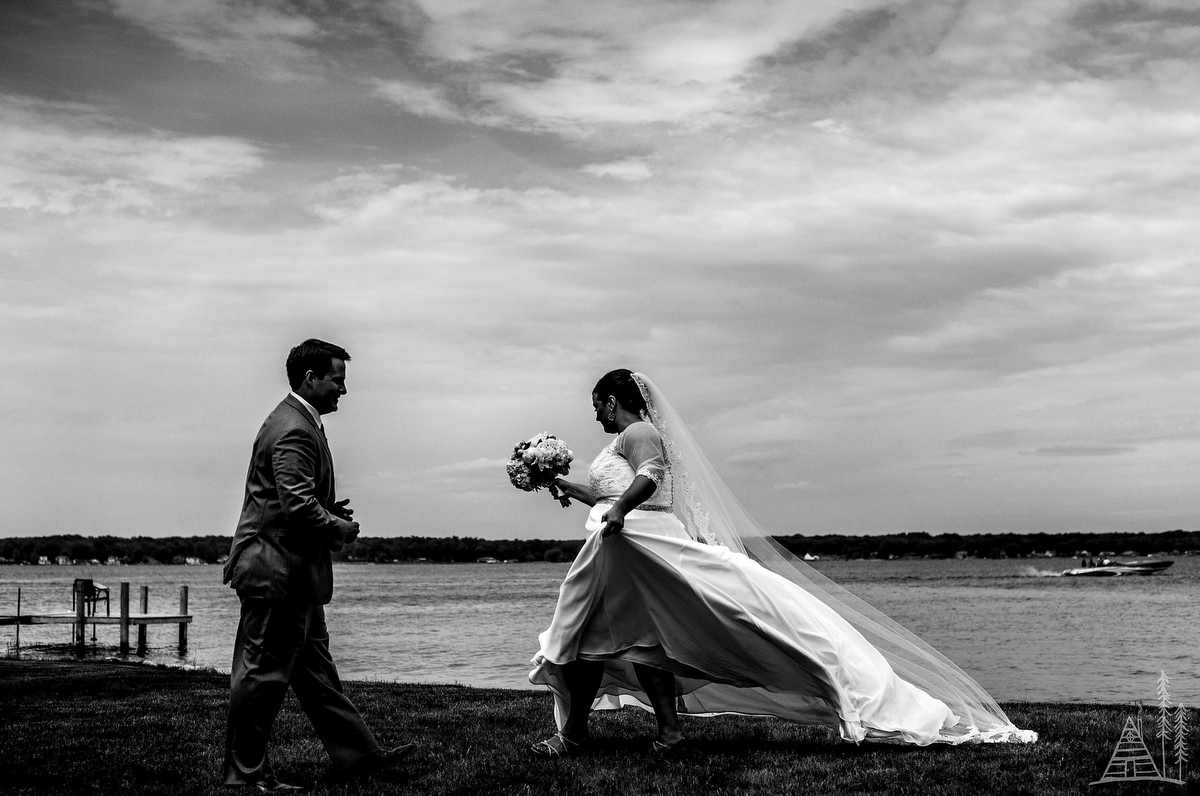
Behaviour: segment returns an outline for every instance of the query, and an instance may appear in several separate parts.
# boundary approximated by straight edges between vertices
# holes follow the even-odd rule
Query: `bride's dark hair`
[[[622,407],[638,415],[648,412],[648,408],[640,389],[631,371],[627,369],[616,369],[607,373],[598,381],[593,390],[602,400],[610,396],[615,397]]]

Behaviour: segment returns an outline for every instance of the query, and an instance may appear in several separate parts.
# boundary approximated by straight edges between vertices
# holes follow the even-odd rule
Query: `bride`
[[[643,375],[615,369],[600,379],[591,395],[598,423],[617,438],[591,464],[586,485],[557,479],[553,490],[592,507],[585,525],[589,535],[564,580],[552,622],[542,634],[529,681],[548,686],[554,695],[557,732],[531,749],[546,758],[575,754],[586,744],[589,711],[635,705],[654,710],[659,728],[652,750],[667,753],[687,744],[677,716],[729,713],[769,716],[835,728],[845,741],[884,741],[908,744],[1035,741],[1037,733],[1017,729],[990,696],[972,678],[923,641],[787,552],[756,524],[721,481],[661,392]]]

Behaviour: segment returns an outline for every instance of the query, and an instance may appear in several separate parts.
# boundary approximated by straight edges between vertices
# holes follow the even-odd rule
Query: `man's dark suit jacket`
[[[328,604],[333,589],[331,552],[341,548],[349,530],[348,521],[329,512],[336,500],[332,459],[324,435],[311,415],[295,397],[288,395],[265,420],[255,440],[247,478],[244,505],[224,571],[224,581],[236,589],[241,598],[254,597],[311,604]]]

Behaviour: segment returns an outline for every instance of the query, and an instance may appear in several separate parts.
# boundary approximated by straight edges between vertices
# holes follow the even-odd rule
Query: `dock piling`
[[[188,585],[181,585],[179,593],[179,616],[188,616],[188,603],[189,589]],[[186,652],[187,646],[187,637],[188,623],[180,621],[179,626],[179,649],[180,653]]]
[[[76,579],[73,585],[75,614],[74,625],[74,644],[77,654],[83,654],[85,650],[85,607],[83,583]]]
[[[121,582],[119,596],[119,631],[120,635],[119,650],[122,654],[128,653],[129,649],[129,633],[130,617],[129,594],[129,582]]]
[[[124,581],[119,584],[119,615],[89,613],[85,596],[90,593],[92,581],[78,578],[72,588],[73,604],[69,611],[28,614],[24,612],[22,587],[17,588],[17,614],[0,614],[0,627],[16,626],[16,649],[19,653],[21,625],[29,624],[34,625],[55,624],[70,625],[72,630],[70,649],[81,657],[87,650],[86,625],[93,624],[93,640],[95,642],[96,624],[118,625],[120,636],[120,652],[127,655],[130,651],[130,625],[138,625],[138,653],[147,653],[147,626],[153,624],[174,624],[179,626],[178,637],[180,653],[186,652],[188,641],[187,626],[193,619],[187,612],[189,603],[189,586],[181,585],[179,593],[180,612],[151,614],[148,609],[148,587],[141,587],[141,613],[130,613],[130,584]]]
[[[148,645],[147,636],[147,626],[144,624],[139,624],[138,631],[137,651],[140,656],[146,653]],[[143,616],[149,613],[148,586],[140,586],[140,611]]]

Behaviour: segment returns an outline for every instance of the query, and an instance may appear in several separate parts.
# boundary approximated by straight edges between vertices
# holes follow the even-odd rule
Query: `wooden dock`
[[[95,615],[96,603],[95,598],[87,599],[80,582],[76,580],[74,598],[75,611],[71,612],[25,614],[21,612],[21,590],[18,589],[17,614],[0,615],[0,626],[15,626],[17,631],[16,644],[18,651],[20,646],[20,626],[27,625],[66,624],[74,626],[73,643],[80,652],[85,648],[85,627],[92,624],[94,641],[96,625],[117,625],[119,629],[119,647],[122,654],[130,651],[130,626],[136,626],[138,634],[137,645],[138,653],[147,649],[146,627],[153,624],[178,624],[178,650],[185,653],[187,646],[187,629],[193,618],[188,612],[188,585],[179,586],[179,612],[174,614],[152,613],[148,612],[148,587],[141,587],[140,613],[130,612],[130,583],[120,582],[118,615]],[[90,604],[92,613],[87,610]]]

